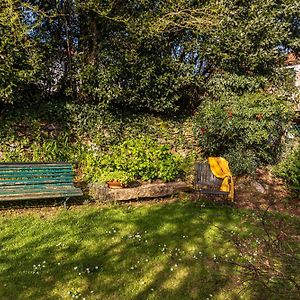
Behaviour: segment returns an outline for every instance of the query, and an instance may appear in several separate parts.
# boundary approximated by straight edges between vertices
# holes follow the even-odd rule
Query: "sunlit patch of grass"
[[[235,269],[229,265],[221,265],[217,258],[223,256],[233,257],[235,253],[231,245],[227,243],[222,233],[222,227],[237,232],[247,232],[252,228],[245,220],[243,213],[225,206],[204,207],[198,203],[165,203],[134,207],[129,206],[87,207],[66,211],[62,211],[47,218],[41,218],[38,213],[3,216],[0,220],[0,280],[1,284],[0,299],[145,299],[223,299],[227,295],[225,291],[234,286]]]

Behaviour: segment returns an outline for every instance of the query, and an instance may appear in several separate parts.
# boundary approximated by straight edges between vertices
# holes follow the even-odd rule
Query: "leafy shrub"
[[[221,97],[218,101],[213,101],[209,99],[203,102],[195,118],[194,132],[198,140],[206,155],[221,156],[227,157],[235,174],[250,173],[254,171],[257,166],[276,162],[281,152],[282,144],[282,137],[290,116],[290,110],[287,101],[281,99],[273,95],[267,95],[260,93],[253,93],[240,96],[234,95]]]
[[[291,189],[292,190],[296,192],[300,193],[300,145],[298,145],[298,148],[294,150],[291,154],[275,167],[273,171],[278,176],[284,179],[285,181]]]
[[[229,149],[227,153],[224,155],[229,162],[230,162],[230,166],[235,174],[245,174],[250,173],[258,167],[260,162],[256,155],[256,154],[253,150],[249,149],[245,149],[241,147],[242,148],[230,149]]]
[[[26,137],[19,140],[13,139],[5,142],[5,144],[0,145],[0,147],[2,154],[2,161],[11,162],[40,162],[63,161],[67,161],[71,162],[79,159],[85,156],[83,155],[84,151],[83,146],[79,143],[75,144],[71,142],[70,138],[67,134],[58,135],[55,139],[45,139],[32,141]]]
[[[87,174],[87,179],[94,181],[105,182],[114,179],[119,181],[125,184],[135,179],[140,179],[145,181],[157,179],[161,179],[164,181],[170,181],[177,177],[181,172],[180,164],[181,159],[170,152],[168,146],[161,146],[149,138],[140,138],[138,139],[131,139],[127,140],[121,144],[111,147],[111,153],[102,154],[93,152],[89,154],[86,159],[86,164],[84,168],[84,173]]]
[[[265,87],[268,82],[266,78],[262,76],[258,76],[240,75],[234,73],[230,73],[226,72],[227,73],[216,73],[212,75],[208,82],[207,87],[209,93],[214,96],[230,95],[234,94],[241,95],[247,92],[254,92],[261,88]]]

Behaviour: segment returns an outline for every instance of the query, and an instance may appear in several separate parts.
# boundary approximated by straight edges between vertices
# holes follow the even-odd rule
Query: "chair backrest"
[[[219,179],[211,172],[210,167],[208,163],[196,163],[195,166],[195,181],[194,183],[196,187],[206,187],[210,188],[219,189],[222,183],[222,179]]]

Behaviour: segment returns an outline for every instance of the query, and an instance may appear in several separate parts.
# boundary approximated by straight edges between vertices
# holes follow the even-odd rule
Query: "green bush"
[[[194,132],[199,141],[200,145],[207,156],[223,156],[228,159],[235,174],[252,173],[258,165],[276,163],[282,148],[282,138],[285,129],[290,117],[290,110],[288,102],[273,95],[267,95],[260,93],[253,93],[240,96],[234,95],[223,96],[218,100],[212,101],[210,98],[203,102],[195,118],[194,128]]]
[[[106,182],[113,179],[117,180],[125,184],[131,181],[138,179],[145,181],[150,181],[156,179],[160,179],[164,181],[169,181],[175,179],[181,172],[181,161],[180,157],[170,153],[168,146],[161,146],[149,138],[141,138],[139,139],[131,139],[127,140],[121,144],[112,147],[110,153],[105,153],[105,154],[92,152],[87,155],[85,162],[86,164],[83,168],[88,180],[99,182]]]
[[[225,155],[224,155],[226,159],[230,162],[230,167],[232,170],[234,174],[246,174],[251,173],[258,167],[260,163],[254,151],[250,149],[245,149],[241,147],[242,148],[229,149]]]
[[[43,139],[39,136],[33,141],[27,137],[23,137],[19,139],[13,138],[6,140],[0,144],[0,150],[2,154],[1,160],[7,162],[45,162],[60,161],[73,162],[78,160],[84,157],[84,153],[85,151],[84,146],[80,143],[73,143],[70,139],[72,138],[67,134],[61,134],[54,138]]]
[[[291,189],[292,191],[300,193],[300,145],[298,145],[298,147],[286,158],[275,167],[273,171],[276,175],[284,179],[285,181]]]

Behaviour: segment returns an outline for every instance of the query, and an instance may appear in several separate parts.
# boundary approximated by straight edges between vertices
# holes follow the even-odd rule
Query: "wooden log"
[[[141,186],[132,188],[116,189],[110,189],[103,185],[94,184],[90,186],[90,195],[97,201],[126,201],[131,200],[153,198],[157,198],[169,196],[174,195],[180,192],[188,192],[193,191],[193,188],[184,182],[180,181],[176,182],[164,183],[159,183],[145,184]]]

